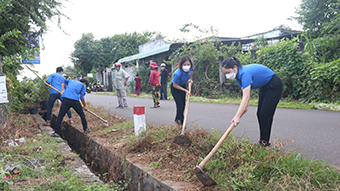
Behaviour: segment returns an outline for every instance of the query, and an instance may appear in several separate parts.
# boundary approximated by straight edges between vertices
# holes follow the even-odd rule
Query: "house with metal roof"
[[[143,64],[148,65],[152,62],[156,62],[159,66],[163,62],[169,60],[169,56],[176,50],[184,45],[184,43],[171,43],[165,42],[163,38],[162,38],[140,45],[139,46],[139,53],[134,55],[128,56],[121,59],[117,61],[122,64],[122,66],[130,75],[129,81],[134,80],[133,67],[138,67]],[[233,42],[236,45],[240,43],[244,51],[248,51],[251,50],[251,46],[253,45],[256,38],[262,37],[266,38],[269,43],[275,43],[279,42],[283,38],[288,38],[290,39],[297,36],[301,31],[290,30],[284,29],[275,29],[273,30],[248,36],[239,38],[229,37],[217,37],[216,40],[228,46],[232,45]],[[167,66],[167,70],[171,71],[174,66]],[[110,83],[107,77],[104,83]],[[203,43],[205,39],[200,39]],[[103,73],[103,76],[108,75]],[[108,69],[105,73],[109,71]],[[208,39],[211,40],[211,38]]]

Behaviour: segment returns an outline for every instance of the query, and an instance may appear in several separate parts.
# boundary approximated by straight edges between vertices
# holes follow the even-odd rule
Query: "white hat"
[[[165,67],[166,65],[167,64],[163,63],[162,62],[161,67]]]

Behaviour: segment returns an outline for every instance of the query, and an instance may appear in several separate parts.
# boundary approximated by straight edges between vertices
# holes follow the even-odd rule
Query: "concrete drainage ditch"
[[[183,182],[163,181],[159,180],[146,172],[146,167],[136,164],[131,163],[128,159],[125,159],[117,152],[107,149],[91,138],[90,138],[83,134],[83,131],[76,128],[65,122],[63,122],[62,126],[67,128],[61,128],[61,135],[67,142],[70,147],[77,152],[87,165],[92,172],[97,175],[100,175],[101,180],[105,181],[102,175],[106,175],[106,180],[112,180],[117,183],[122,180],[129,181],[129,190],[134,190],[138,191],[143,190],[148,191],[155,190],[160,191],[185,190],[189,188],[195,188],[192,184]],[[51,120],[51,125],[54,129],[56,118],[54,114]]]

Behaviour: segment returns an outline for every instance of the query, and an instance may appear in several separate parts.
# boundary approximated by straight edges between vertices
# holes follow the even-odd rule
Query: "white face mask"
[[[119,71],[120,67],[116,67],[116,69],[115,67],[116,71]]]
[[[182,68],[184,72],[188,72],[189,71],[191,66],[183,66]]]
[[[232,80],[234,80],[236,76],[236,73],[233,68],[234,73],[233,71],[233,73],[226,74],[226,78]]]
[[[164,68],[166,67],[161,67],[162,70],[166,69]]]

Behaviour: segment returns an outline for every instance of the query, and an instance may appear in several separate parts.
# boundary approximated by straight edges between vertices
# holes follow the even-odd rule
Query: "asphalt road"
[[[271,136],[271,143],[276,138],[283,142],[289,139],[294,141],[285,147],[290,151],[296,150],[304,155],[303,156],[312,160],[321,160],[326,162],[330,159],[329,164],[340,167],[340,112],[330,111],[291,109],[277,108],[274,118]],[[172,123],[175,117],[175,102],[171,100],[161,101],[161,107],[154,109],[149,107],[154,104],[151,99],[128,97],[129,108],[125,109],[114,109],[118,104],[116,96],[100,95],[87,94],[85,98],[87,102],[91,102],[94,106],[103,108],[122,117],[133,120],[133,106],[138,105],[145,105],[145,110],[146,122],[150,124],[164,125]],[[238,105],[217,104],[207,103],[199,103],[191,102],[189,105],[187,128],[195,126],[199,126],[211,133],[213,128],[219,132],[224,132],[229,125],[232,118],[238,109]],[[248,112],[242,117],[241,122],[232,132],[236,136],[249,137],[249,142],[255,142],[259,140],[259,130],[256,115],[256,107],[250,106]]]

